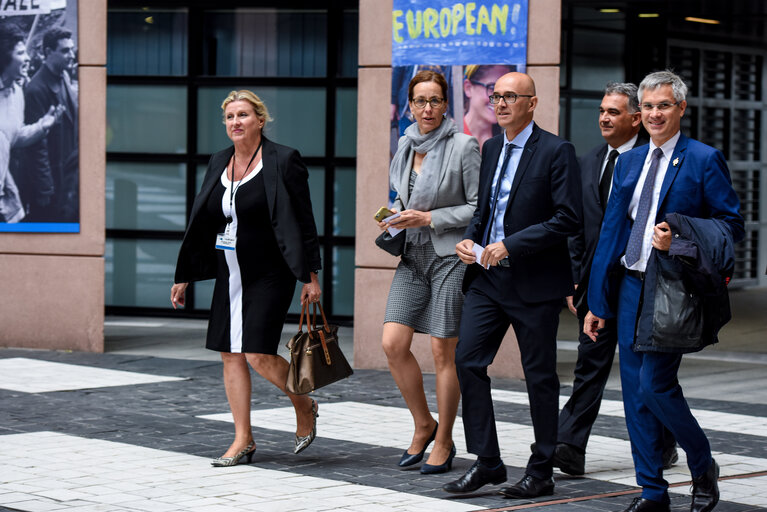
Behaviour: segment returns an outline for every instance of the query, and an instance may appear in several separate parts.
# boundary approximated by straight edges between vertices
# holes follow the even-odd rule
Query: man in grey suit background
[[[583,198],[582,225],[578,235],[570,239],[569,246],[576,289],[574,296],[567,298],[568,307],[579,319],[579,342],[572,394],[560,413],[557,443],[552,464],[567,474],[582,475],[585,471],[585,452],[591,430],[599,411],[604,390],[613,362],[617,341],[616,319],[611,319],[600,332],[598,342],[594,343],[583,331],[583,320],[589,309],[586,298],[590,269],[611,187],[613,170],[619,155],[631,149],[648,143],[649,139],[641,129],[641,116],[637,95],[637,86],[632,83],[609,82],[606,86],[599,110],[598,125],[605,142],[597,146],[579,160]],[[664,466],[668,468],[678,459],[673,435],[668,431],[664,441]]]

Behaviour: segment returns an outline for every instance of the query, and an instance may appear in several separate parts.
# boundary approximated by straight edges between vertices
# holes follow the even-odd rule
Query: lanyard
[[[232,214],[233,210],[233,198],[237,190],[241,184],[245,176],[244,172],[241,180],[237,181],[237,185],[234,186],[235,171],[236,155],[235,157],[236,151],[232,158],[232,179],[230,188],[229,215],[225,218],[228,224],[232,222],[233,220]],[[255,158],[262,145],[263,139],[262,137],[257,148],[253,154],[246,168],[245,173],[247,170],[250,166]]]

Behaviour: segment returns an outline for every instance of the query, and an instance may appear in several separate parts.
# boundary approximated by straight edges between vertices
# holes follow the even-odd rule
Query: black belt
[[[644,281],[645,277],[645,272],[635,270],[627,269],[626,271],[626,275],[631,276],[642,281]]]

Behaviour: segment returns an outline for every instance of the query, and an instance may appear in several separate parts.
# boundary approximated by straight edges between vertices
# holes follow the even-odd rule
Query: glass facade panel
[[[354,278],[355,260],[353,247],[335,247],[333,250],[333,264],[332,268],[333,274],[333,313],[339,315],[353,315],[354,309]]]
[[[595,146],[605,142],[598,127],[599,107],[601,103],[601,99],[572,98],[571,103],[570,134],[570,141],[574,144],[577,155],[583,155]]]
[[[106,168],[106,229],[184,230],[186,221],[186,206],[185,187],[186,166],[182,164],[157,164],[109,162]]]
[[[335,157],[352,157],[356,156],[357,111],[357,90],[353,88],[341,88],[337,89],[336,104]]]
[[[187,91],[185,87],[175,86],[133,85],[109,85],[107,89],[107,152],[182,153],[186,152],[187,120]]]
[[[325,116],[326,112],[325,89],[318,87],[269,87],[254,87],[254,91],[266,105],[273,120],[266,125],[265,135],[272,140],[298,149],[303,156],[325,156]],[[212,154],[232,144],[227,136],[220,106],[233,87],[206,87],[200,89],[198,95],[198,154]]]
[[[108,10],[107,171],[107,304],[122,312],[145,307],[169,310],[168,291],[172,282],[177,252],[194,196],[200,191],[209,155],[231,146],[219,106],[231,89],[250,88],[264,100],[274,121],[267,125],[265,135],[275,142],[297,148],[307,164],[313,210],[326,272],[319,274],[329,316],[351,316],[353,270],[345,274],[337,269],[339,257],[353,265],[357,105],[356,81],[358,62],[358,11],[356,2],[290,2],[263,8],[264,2],[225,3],[173,2],[161,8],[149,8],[135,0],[121,0]],[[199,314],[210,307],[214,281],[191,283],[187,313]],[[291,313],[299,313],[298,287]],[[335,283],[347,287],[335,298]],[[336,302],[345,310],[332,311]]]
[[[325,234],[324,226],[325,210],[325,178],[326,172],[324,168],[318,167],[308,167],[309,177],[308,178],[314,218],[319,237]]]
[[[204,12],[203,30],[203,74],[221,76],[248,76],[271,77],[283,76],[298,77],[324,77],[327,72],[327,12],[319,10],[300,10],[239,8],[234,10]]]
[[[188,15],[185,9],[172,10],[144,9],[110,9],[108,13],[107,44],[107,72],[111,75],[153,75],[182,76],[187,74],[187,21]]]
[[[356,181],[356,169],[340,167],[335,169],[334,192],[333,231],[334,236],[355,236],[355,225],[356,205],[355,201]]]
[[[107,306],[130,306],[170,308],[169,293],[174,279],[175,267],[180,241],[172,241],[137,239],[119,239],[107,238],[105,248],[105,301]]]
[[[208,280],[204,281],[200,281],[193,283],[195,296],[194,301],[194,309],[210,309],[212,302],[213,291],[214,291],[215,280]]]
[[[625,81],[625,72],[623,59],[624,45],[624,33],[601,32],[574,28],[573,33],[572,70],[572,81],[571,88],[579,90],[602,90],[607,82],[612,81],[621,82]]]
[[[347,77],[356,77],[358,68],[358,42],[359,20],[359,12],[356,10],[348,10],[343,13],[341,32],[341,52],[338,72],[340,76]]]

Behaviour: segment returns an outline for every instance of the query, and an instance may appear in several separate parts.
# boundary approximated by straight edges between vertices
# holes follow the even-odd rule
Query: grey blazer
[[[456,133],[447,140],[440,174],[436,205],[431,212],[433,228],[430,229],[430,235],[436,254],[441,257],[455,255],[455,245],[463,239],[464,230],[469,223],[476,208],[480,163],[481,159],[477,140],[473,137],[462,133]],[[393,206],[398,212],[407,209],[409,190],[409,174],[404,172],[399,189],[401,191],[395,199]],[[397,151],[408,151],[405,137],[400,137]],[[408,167],[412,169],[413,152],[408,157]]]

